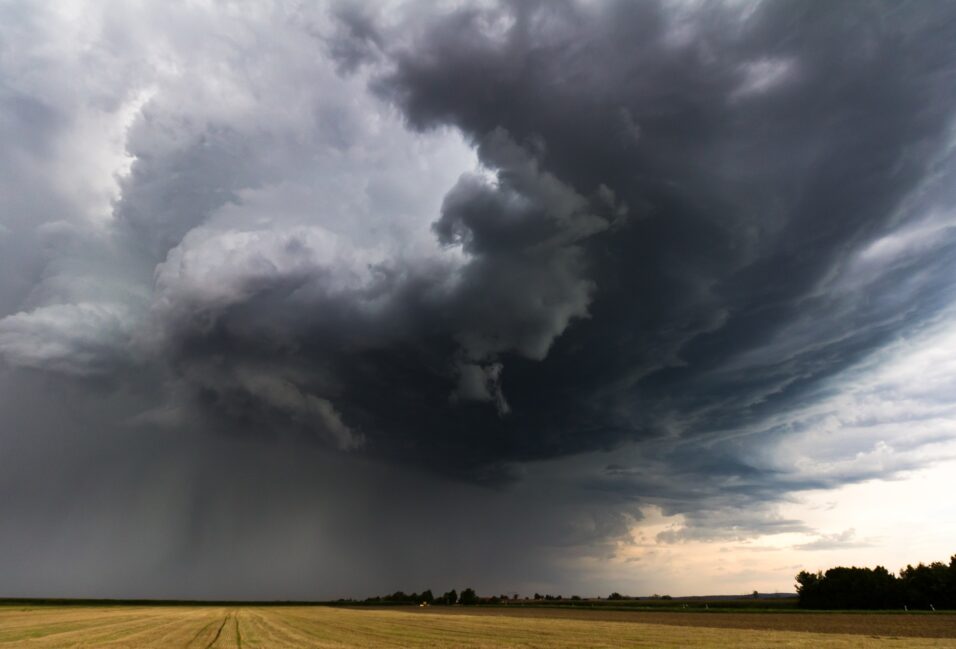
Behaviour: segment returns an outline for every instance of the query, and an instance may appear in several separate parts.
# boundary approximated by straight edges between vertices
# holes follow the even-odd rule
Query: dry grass
[[[0,649],[11,647],[57,648],[102,647],[149,649],[171,647],[269,649],[312,647],[585,647],[593,648],[628,647],[676,648],[681,647],[797,648],[926,647],[956,647],[956,638],[895,638],[850,634],[825,634],[791,631],[716,628],[601,619],[577,619],[563,615],[516,616],[488,614],[477,615],[399,610],[371,610],[312,607],[209,607],[187,606],[165,607],[21,607],[0,607]]]

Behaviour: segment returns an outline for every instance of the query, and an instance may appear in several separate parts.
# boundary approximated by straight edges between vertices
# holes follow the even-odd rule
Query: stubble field
[[[107,606],[0,606],[0,649],[11,647],[66,648],[112,647],[145,649],[175,647],[210,649],[216,648],[385,647],[642,647],[841,648],[876,647],[896,648],[956,647],[956,616],[846,615],[789,615],[733,613],[705,614],[570,611],[558,609],[529,611],[494,609],[371,610],[322,607]]]

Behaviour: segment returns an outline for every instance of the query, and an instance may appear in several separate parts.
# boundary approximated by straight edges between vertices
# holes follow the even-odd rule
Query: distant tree
[[[757,599],[759,598],[759,594],[757,590],[754,590],[752,594],[753,599]]]
[[[615,591],[616,592],[612,592],[608,597],[608,600],[623,600],[624,596],[619,593]]]
[[[579,601],[583,598],[577,595],[573,595],[569,598],[573,601]]]
[[[956,608],[956,554],[950,560],[949,565],[939,562],[934,562],[927,566],[921,563],[914,567],[909,565],[900,572],[899,580],[904,601],[910,608],[944,608],[951,609]]]
[[[536,592],[535,592],[533,596],[534,601],[535,600],[539,600],[543,599],[543,596],[540,594]]]
[[[819,595],[820,583],[823,578],[822,572],[812,573],[805,571],[800,571],[796,577],[796,589],[801,607],[814,608],[819,599]]]
[[[452,589],[444,594],[441,599],[443,604],[450,605],[455,605],[458,601],[458,594],[456,590]]]
[[[462,592],[458,600],[459,603],[463,605],[474,605],[478,604],[479,600],[475,591],[471,588],[465,588]]]
[[[799,606],[806,608],[831,609],[875,609],[902,608],[904,604],[904,590],[902,582],[880,565],[875,568],[837,567],[823,572],[811,573],[802,570],[796,577]]]
[[[423,591],[419,597],[419,601],[431,604],[434,602],[434,597],[432,591],[429,589]]]

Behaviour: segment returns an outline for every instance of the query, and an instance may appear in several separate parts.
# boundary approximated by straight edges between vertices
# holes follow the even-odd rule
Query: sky
[[[680,595],[793,591],[795,573],[841,565],[902,566],[950,558],[956,548],[956,230],[956,4],[949,2],[605,0],[417,2],[0,1],[0,596],[311,599],[471,587],[480,593]]]

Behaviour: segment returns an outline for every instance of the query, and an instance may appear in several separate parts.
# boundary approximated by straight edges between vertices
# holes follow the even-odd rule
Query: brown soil
[[[404,611],[412,611],[461,615],[491,615],[540,618],[553,618],[704,627],[867,635],[871,636],[896,637],[956,638],[956,614],[948,613],[927,614],[826,612],[760,613],[714,611],[706,612],[628,611],[587,609],[583,610],[555,608],[463,607],[400,607]]]

